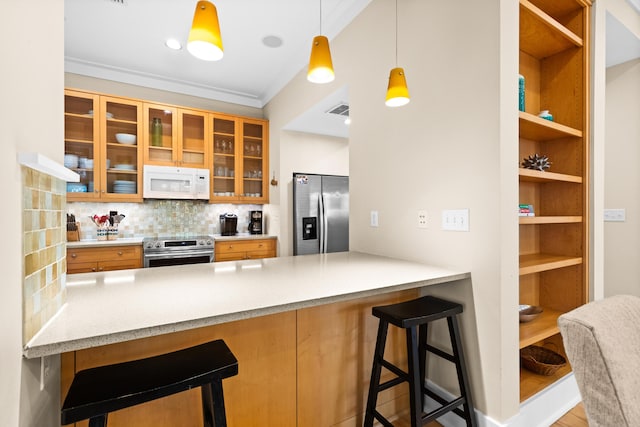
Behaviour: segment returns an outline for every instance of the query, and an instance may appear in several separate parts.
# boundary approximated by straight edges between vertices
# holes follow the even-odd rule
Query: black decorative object
[[[543,171],[551,167],[551,163],[546,155],[541,156],[537,154],[531,155],[527,158],[523,159],[522,166],[527,169],[531,169],[536,170]]]

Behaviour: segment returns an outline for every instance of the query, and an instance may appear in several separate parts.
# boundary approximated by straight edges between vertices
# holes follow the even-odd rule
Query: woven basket
[[[561,355],[553,351],[543,347],[531,345],[520,350],[520,357],[522,365],[527,369],[535,373],[548,376],[553,374],[561,367],[566,366],[566,359]]]

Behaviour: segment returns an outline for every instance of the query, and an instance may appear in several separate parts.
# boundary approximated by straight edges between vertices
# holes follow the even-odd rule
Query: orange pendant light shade
[[[390,73],[388,87],[385,104],[390,107],[396,107],[405,105],[409,103],[410,99],[407,85],[405,75],[403,68],[393,68]]]
[[[198,1],[195,11],[191,30],[188,37],[187,49],[191,54],[200,59],[208,61],[213,61],[220,60],[223,56],[223,47],[218,19],[217,10],[214,4],[208,1]]]
[[[328,39],[324,36],[316,36],[313,41],[309,63],[307,79],[311,82],[316,83],[327,83],[333,81],[335,77],[332,62]]]

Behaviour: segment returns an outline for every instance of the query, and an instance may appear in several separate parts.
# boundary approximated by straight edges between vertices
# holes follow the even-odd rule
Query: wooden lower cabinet
[[[362,425],[378,323],[371,313],[371,306],[393,303],[418,297],[418,290],[409,290],[265,316],[62,354],[61,395],[64,400],[75,372],[83,369],[156,355],[217,339],[224,339],[239,361],[239,375],[223,380],[227,418],[229,427],[298,426],[302,427],[351,426]],[[109,427],[166,427],[203,425],[199,388],[112,413],[109,417]],[[378,410],[392,420],[408,411],[407,387],[398,386],[387,390],[378,396]],[[404,334],[395,328],[390,327],[385,358],[406,370],[406,350]],[[89,424],[85,421],[75,425],[84,427]]]
[[[142,249],[141,245],[125,245],[121,246],[96,247],[78,248],[67,248],[67,274],[91,272],[142,268]]]
[[[215,255],[214,261],[227,261],[276,257],[276,239],[254,239],[250,240],[240,240],[220,241],[216,242],[214,247]]]

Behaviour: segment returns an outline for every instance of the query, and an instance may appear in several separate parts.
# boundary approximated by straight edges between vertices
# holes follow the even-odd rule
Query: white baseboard
[[[521,403],[519,413],[510,419],[503,423],[494,420],[476,409],[477,418],[479,427],[548,427],[570,410],[581,401],[581,397],[573,373],[570,373],[541,392]],[[466,427],[465,420],[450,411],[437,421],[445,427]],[[445,399],[452,400],[455,396],[428,380],[428,386]],[[438,407],[438,403],[426,396],[425,403],[425,411],[431,411]]]

